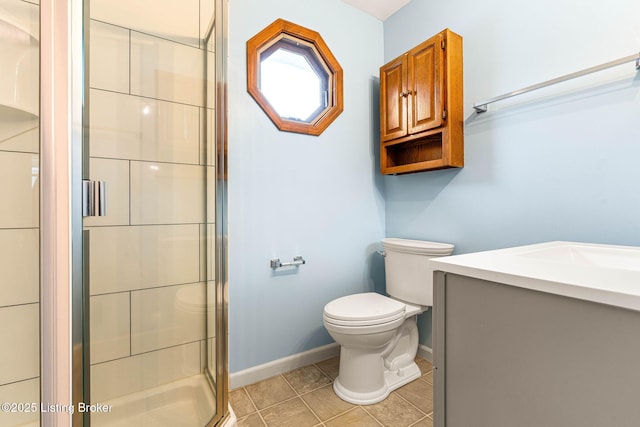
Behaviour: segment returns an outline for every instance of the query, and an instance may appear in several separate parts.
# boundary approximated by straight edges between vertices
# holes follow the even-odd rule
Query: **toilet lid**
[[[364,321],[374,323],[380,323],[392,320],[399,317],[403,317],[406,305],[398,301],[373,292],[350,295],[336,299],[327,304],[324,309],[325,316],[334,320],[344,322],[360,322]]]

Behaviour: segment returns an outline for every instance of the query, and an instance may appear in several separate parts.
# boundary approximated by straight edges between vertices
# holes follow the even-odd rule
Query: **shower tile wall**
[[[38,1],[0,0],[0,45],[2,49],[0,56],[0,98],[0,396],[0,402],[39,402],[40,373],[39,360],[40,350],[39,311],[39,119],[38,115],[39,61],[39,8]],[[10,413],[0,412],[0,425],[9,426],[38,421],[38,413]]]
[[[122,13],[124,1],[91,1],[90,40],[90,179],[108,181],[109,209],[107,217],[85,219],[85,227],[90,230],[91,337],[91,399],[100,402],[200,373],[204,370],[207,345],[214,340],[213,323],[207,324],[204,310],[207,280],[213,280],[212,261],[214,239],[206,239],[213,229],[215,215],[206,213],[215,206],[205,200],[214,200],[215,167],[210,145],[212,110],[207,107],[205,61],[213,61],[213,54],[203,47],[201,40],[213,9],[213,2],[164,0],[152,8],[163,13]]]

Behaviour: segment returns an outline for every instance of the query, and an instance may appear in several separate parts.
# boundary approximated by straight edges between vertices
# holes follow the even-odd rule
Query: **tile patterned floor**
[[[396,427],[433,427],[433,396],[432,392],[433,376],[431,363],[421,358],[415,359],[423,374],[420,378],[392,392],[388,398],[381,402],[371,405],[354,405],[343,401],[336,396],[332,388],[332,382],[338,373],[339,359],[336,357],[230,391],[230,401],[238,420],[238,427],[312,427],[316,426],[337,427],[377,427],[381,426]]]

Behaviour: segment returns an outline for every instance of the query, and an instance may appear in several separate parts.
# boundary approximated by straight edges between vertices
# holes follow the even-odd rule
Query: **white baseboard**
[[[432,349],[424,345],[420,344],[418,348],[418,350],[417,355],[431,362],[433,362],[433,353]]]
[[[340,346],[336,343],[332,343],[327,345],[289,356],[233,373],[229,374],[229,389],[231,390],[263,380],[289,371],[334,357],[339,355]]]

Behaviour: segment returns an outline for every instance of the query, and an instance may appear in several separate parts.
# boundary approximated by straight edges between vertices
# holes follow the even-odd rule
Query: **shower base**
[[[102,405],[111,405],[112,408],[110,412],[92,414],[92,426],[125,427],[137,426],[154,427],[180,427],[205,426],[215,413],[216,399],[207,379],[201,374],[153,388],[100,403]]]

